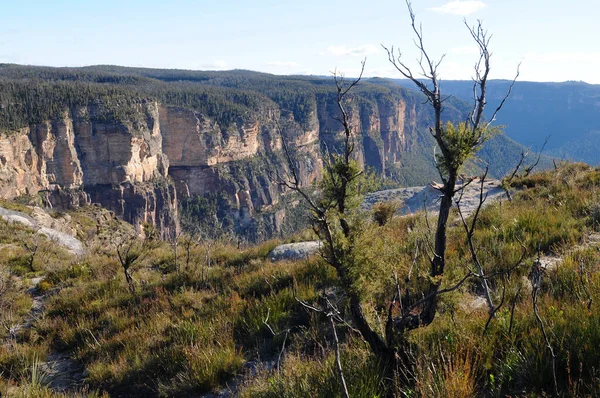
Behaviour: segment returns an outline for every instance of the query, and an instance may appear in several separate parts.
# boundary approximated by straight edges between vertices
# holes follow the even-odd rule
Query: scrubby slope
[[[130,267],[136,292],[130,292],[114,247],[98,246],[78,261],[52,246],[48,260],[35,263],[33,272],[25,267],[27,254],[20,240],[32,233],[20,228],[3,228],[0,233],[7,260],[2,260],[3,281],[16,281],[2,298],[2,319],[17,322],[27,316],[31,298],[25,291],[28,277],[43,277],[37,291],[51,291],[44,304],[45,312],[13,340],[5,334],[0,356],[1,393],[41,396],[51,394],[31,365],[58,351],[84,367],[83,378],[73,391],[94,390],[113,396],[194,396],[231,389],[245,397],[340,396],[335,369],[330,325],[325,315],[305,310],[296,297],[317,307],[326,299],[337,302],[344,318],[344,297],[337,291],[335,273],[318,258],[289,262],[271,263],[267,255],[278,241],[241,249],[226,243],[193,242],[182,236],[177,247],[151,238],[133,248],[139,255]],[[350,325],[338,324],[342,363],[351,396],[380,396],[390,394],[415,396],[540,396],[553,393],[550,353],[533,312],[528,275],[539,254],[561,258],[545,269],[538,298],[539,311],[556,356],[556,373],[560,392],[567,395],[598,395],[600,383],[595,370],[599,368],[600,320],[600,254],[595,236],[600,222],[600,171],[578,163],[512,181],[513,200],[493,203],[481,211],[474,242],[487,275],[511,268],[505,277],[490,277],[494,303],[502,305],[484,334],[488,313],[481,303],[479,283],[476,278],[443,298],[434,323],[409,335],[414,368],[410,381],[386,379],[375,358]],[[393,219],[382,227],[366,219],[357,245],[359,256],[354,260],[358,286],[366,304],[364,310],[373,323],[385,317],[398,280],[401,288],[419,289],[429,265],[427,250],[429,231],[423,213]],[[462,227],[455,217],[449,231],[448,268],[443,285],[450,286],[467,272],[471,262]],[[411,268],[413,275],[408,286],[403,282]]]

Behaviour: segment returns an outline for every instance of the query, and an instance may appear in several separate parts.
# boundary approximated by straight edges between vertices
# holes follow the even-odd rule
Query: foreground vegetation
[[[48,241],[30,268],[24,241],[35,238],[27,229],[0,222],[2,270],[0,373],[2,396],[185,396],[232,388],[244,397],[271,397],[340,396],[332,330],[326,315],[307,310],[298,300],[317,306],[325,300],[337,302],[341,317],[347,319],[345,297],[339,293],[336,272],[319,258],[271,263],[267,254],[278,242],[240,249],[225,242],[187,244],[182,236],[176,259],[173,246],[159,240],[139,245],[140,256],[131,268],[136,290],[130,292],[114,247],[91,243],[89,253],[79,260]],[[473,240],[487,275],[513,267],[525,251],[525,260],[502,277],[489,279],[494,301],[500,307],[486,329],[489,316],[477,278],[441,298],[435,320],[427,327],[414,330],[409,336],[409,354],[416,365],[408,378],[399,371],[391,378],[350,324],[337,324],[341,362],[350,397],[399,396],[423,397],[506,396],[540,396],[553,394],[552,346],[559,393],[566,396],[582,395],[595,396],[600,392],[600,323],[600,251],[594,238],[600,222],[600,171],[577,164],[512,180],[513,200],[495,203],[482,210]],[[369,322],[383,326],[392,291],[403,284],[412,267],[414,289],[426,283],[429,261],[425,253],[430,234],[424,213],[380,222],[363,219],[357,253],[357,284]],[[452,286],[472,266],[462,227],[453,212],[448,236],[447,271],[441,287]],[[55,352],[66,352],[83,371],[80,382],[69,391],[59,394],[48,387],[54,384],[44,363]],[[547,342],[533,310],[529,273],[538,255],[562,257],[545,269],[536,301],[548,338]],[[35,294],[45,294],[45,313],[11,337],[10,326],[20,324],[28,317],[32,299],[26,290],[35,276],[43,276]]]

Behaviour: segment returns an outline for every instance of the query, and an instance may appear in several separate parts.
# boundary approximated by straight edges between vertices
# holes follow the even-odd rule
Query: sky
[[[382,45],[401,49],[403,61],[416,68],[416,52],[405,0],[301,0],[171,0],[167,1],[147,0],[0,0],[0,63],[58,66],[80,66],[101,64],[203,70],[247,69],[277,74],[304,74],[327,75],[335,70],[354,77],[360,69],[361,60],[366,58],[365,76],[400,77],[388,61]],[[491,78],[512,79],[520,62],[520,81],[562,81],[573,80],[600,84],[600,29],[596,19],[600,12],[600,0],[412,0],[417,20],[422,26],[426,48],[433,58],[445,57],[439,69],[441,79],[471,79],[478,52],[463,21],[473,26],[480,19],[491,36]]]

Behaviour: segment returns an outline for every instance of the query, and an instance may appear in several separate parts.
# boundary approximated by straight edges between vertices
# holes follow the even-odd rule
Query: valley
[[[595,30],[600,3],[542,1],[434,0],[367,3],[356,1],[115,1],[3,2],[0,14],[0,398],[495,398],[600,397],[600,77],[600,55]]]
[[[537,155],[532,154],[515,170],[526,147],[499,131],[481,146],[475,141],[457,174],[447,221],[445,273],[432,276],[438,212],[447,184],[433,162],[439,147],[429,129],[436,116],[419,94],[390,80],[365,80],[347,100],[344,117],[329,79],[317,77],[275,76],[246,71],[208,72],[111,67],[54,68],[1,65],[0,70],[0,292],[0,395],[13,397],[114,397],[127,396],[254,397],[343,396],[339,373],[345,377],[348,396],[496,396],[597,393],[598,286],[599,170],[583,163],[572,163],[542,154],[534,171],[530,169]],[[445,104],[443,120],[460,127],[468,112],[468,104],[454,97]],[[434,317],[422,325],[403,324],[424,311],[431,297],[436,298]],[[343,175],[349,176],[341,212],[335,194]],[[393,359],[372,348],[378,343],[393,348]],[[337,118],[355,127],[352,144],[344,140],[349,130]],[[349,144],[353,148],[345,163],[341,160]]]
[[[221,72],[193,72],[113,67],[51,68],[5,65],[0,67],[0,194],[4,198],[28,196],[58,210],[98,203],[141,230],[144,223],[154,224],[166,236],[179,230],[179,210],[190,219],[183,227],[198,222],[204,211],[196,205],[201,202],[213,210],[209,218],[219,217],[222,230],[257,242],[298,228],[285,209],[297,199],[273,182],[274,172],[289,169],[282,152],[282,139],[294,148],[294,161],[302,185],[307,186],[319,180],[323,171],[323,155],[339,151],[341,129],[338,123],[331,78],[281,77],[245,71]],[[433,159],[434,142],[426,128],[433,115],[417,93],[386,82],[379,84],[369,82],[359,86],[352,107],[352,122],[357,128],[356,157],[358,162],[383,177],[388,185],[403,186],[428,183],[437,177]],[[482,160],[490,165],[490,176],[501,177],[517,162],[523,147],[500,134],[488,142],[481,151]],[[468,105],[454,100],[446,106],[444,117],[452,121],[463,119]],[[29,92],[37,92],[35,102],[19,102]],[[472,164],[472,170],[480,169],[481,165]]]
[[[503,112],[498,115],[497,124],[502,125],[507,136],[521,144],[539,151],[547,138],[548,140],[545,153],[559,159],[584,162],[594,165],[600,163],[597,138],[600,127],[598,116],[600,109],[600,85],[571,81],[556,83],[517,81],[512,92],[511,101],[507,102]],[[461,100],[472,101],[472,83],[468,81],[459,81],[449,80],[442,83],[445,92]],[[490,82],[488,90],[489,105],[488,112],[494,110],[510,85],[511,81],[499,80]],[[395,80],[401,86],[411,88],[411,83],[401,80]]]

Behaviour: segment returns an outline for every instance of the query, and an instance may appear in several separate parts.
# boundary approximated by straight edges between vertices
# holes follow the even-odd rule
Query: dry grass
[[[10,229],[0,224],[0,243],[5,267],[0,282],[6,284],[20,274],[26,279],[42,273],[46,279],[40,290],[55,292],[47,301],[47,313],[14,345],[0,348],[1,393],[5,396],[30,397],[61,397],[35,379],[31,361],[43,359],[50,350],[65,350],[86,367],[86,387],[99,393],[75,392],[82,396],[99,396],[102,392],[115,396],[183,396],[217,390],[236,380],[242,397],[340,396],[331,347],[331,332],[325,319],[300,307],[294,296],[316,303],[324,290],[339,301],[341,312],[347,317],[344,297],[338,294],[336,273],[320,260],[272,263],[266,257],[277,241],[240,249],[229,244],[191,245],[189,261],[180,249],[177,268],[172,247],[163,242],[152,245],[132,269],[137,288],[135,296],[129,292],[113,248],[96,244],[87,256],[76,261],[52,247],[46,261],[40,262],[35,274],[23,269],[20,241],[31,232],[21,228]],[[596,396],[600,391],[600,253],[596,244],[582,248],[583,238],[599,228],[600,171],[581,165],[568,165],[556,170],[514,180],[513,185],[521,189],[512,200],[483,209],[474,240],[486,273],[511,267],[521,255],[521,241],[526,247],[526,260],[504,280],[490,279],[494,303],[504,303],[484,335],[487,311],[463,305],[465,299],[480,294],[478,280],[441,299],[434,323],[411,333],[407,341],[415,363],[413,377],[408,382],[383,378],[384,372],[361,339],[346,328],[340,327],[342,363],[351,397],[384,396],[392,391],[408,397],[537,396],[552,394],[551,358],[533,313],[527,275],[539,248],[545,254],[564,257],[558,266],[546,271],[537,302],[557,357],[557,377],[561,393],[567,396]],[[364,301],[364,310],[372,324],[383,329],[390,298],[413,267],[409,288],[415,293],[427,285],[429,230],[422,214],[388,220],[383,226],[366,219],[360,224],[361,236],[354,243],[357,253],[351,273]],[[448,266],[443,287],[463,276],[471,262],[461,226],[453,222],[448,233]],[[0,321],[21,322],[31,304],[23,283],[12,285],[0,299]],[[83,212],[75,217],[84,231],[91,231],[93,222]],[[283,344],[286,329],[285,348],[279,369],[273,368]],[[267,313],[276,337],[264,324]]]

